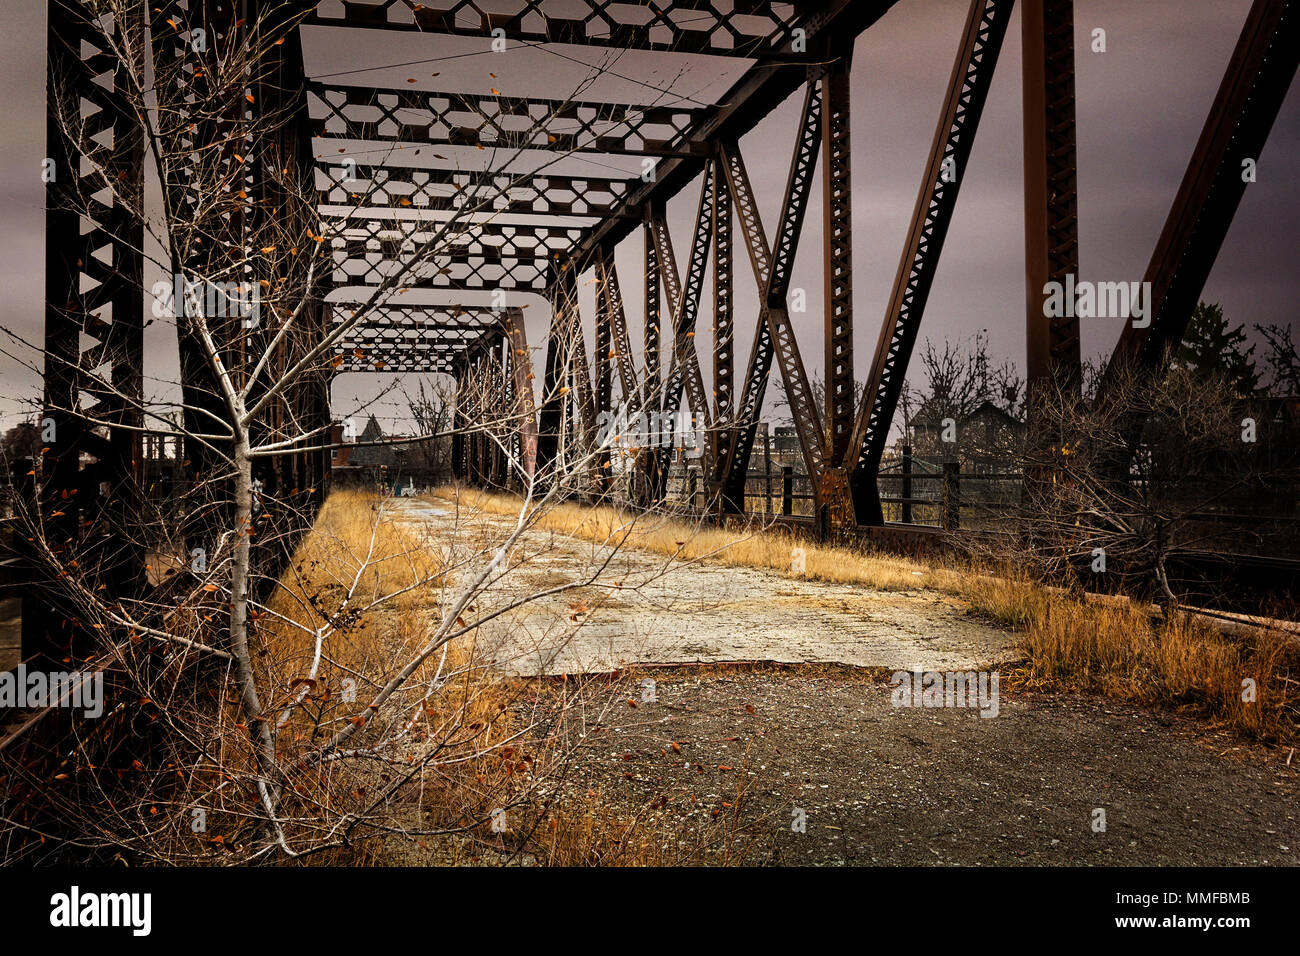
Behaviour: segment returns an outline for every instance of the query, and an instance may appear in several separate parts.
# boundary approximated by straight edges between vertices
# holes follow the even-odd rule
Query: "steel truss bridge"
[[[277,81],[253,92],[249,111],[285,110],[292,116],[270,158],[223,151],[222,163],[278,164],[312,186],[317,203],[297,213],[329,237],[334,271],[322,279],[309,325],[321,338],[468,197],[495,190],[506,200],[437,255],[413,285],[448,294],[445,306],[384,304],[336,344],[333,369],[278,399],[268,413],[321,429],[329,423],[329,375],[370,370],[448,373],[463,385],[492,375],[499,386],[464,394],[456,412],[463,424],[507,409],[519,419],[514,465],[486,436],[471,432],[455,440],[455,468],[462,479],[505,485],[545,471],[572,446],[591,449],[597,416],[623,406],[669,413],[686,410],[710,435],[702,465],[709,500],[718,513],[739,512],[762,404],[774,367],[782,379],[818,508],[839,526],[882,523],[877,471],[1015,4],[1013,0],[971,0],[887,306],[867,319],[854,315],[850,69],[854,40],[902,0],[653,0],[647,3],[582,0],[335,0],[286,6],[272,0],[152,0],[113,28],[123,37],[150,35],[154,58],[172,57],[197,25],[223,34],[264,15],[293,18],[272,68]],[[46,403],[65,440],[44,452],[39,496],[58,507],[68,539],[88,540],[105,513],[138,514],[144,317],[142,237],[132,204],[143,195],[144,143],[121,103],[122,63],[86,24],[91,0],[49,0],[50,87],[77,90],[86,124],[74,143],[50,114],[49,154],[61,168],[92,175],[77,157],[88,154],[135,188],[110,191],[87,217],[66,210],[58,196],[77,182],[51,183],[46,236]],[[359,86],[307,78],[300,30],[329,28],[342,46],[363,32],[466,38],[736,58],[746,68],[715,102],[656,107],[619,102]],[[1155,374],[1166,346],[1179,341],[1244,192],[1243,161],[1259,157],[1300,58],[1300,5],[1292,0],[1254,0],[1143,278],[1154,289],[1150,327],[1126,327],[1113,353]],[[1077,374],[1081,357],[1077,319],[1044,317],[1043,284],[1078,272],[1073,0],[1021,0],[1028,378]],[[809,204],[822,203],[824,402],[812,386],[787,308],[792,266]],[[778,103],[803,96],[778,219],[763,221],[739,143]],[[328,443],[317,437],[265,478],[311,514],[329,481]],[[520,309],[454,305],[457,296],[494,290],[539,293],[552,305],[544,362],[534,369]],[[541,156],[532,173],[512,168],[471,175],[439,151],[486,145]],[[561,175],[545,165],[546,156],[564,153],[613,162],[650,158],[656,174]],[[675,247],[664,219],[668,199],[701,181],[689,248]],[[360,143],[356,155],[377,155],[406,143],[401,163],[344,163],[329,154],[336,141]],[[644,235],[644,270],[619,275],[614,247],[638,230]],[[864,320],[875,339],[863,401],[855,403],[854,365]],[[596,283],[595,338],[584,342],[577,289],[587,275]],[[735,283],[752,281],[759,292],[758,314],[735,315]],[[68,412],[78,397],[118,427],[92,430]],[[624,307],[628,295],[641,298],[645,314],[643,341],[633,343]],[[737,366],[736,323],[754,327],[753,347]],[[112,487],[108,496],[78,495],[89,474]],[[186,382],[204,371],[180,344]],[[251,333],[237,344],[254,355],[267,344]],[[658,465],[652,455],[644,466],[653,498]],[[698,314],[710,272],[712,315]],[[110,587],[139,587],[139,577],[126,572]],[[200,478],[205,461],[198,452],[186,456]],[[820,163],[823,189],[813,196],[813,176]]]

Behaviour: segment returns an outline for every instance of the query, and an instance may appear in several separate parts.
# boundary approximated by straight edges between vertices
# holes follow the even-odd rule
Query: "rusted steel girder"
[[[673,448],[664,441],[665,429],[670,436],[679,409],[683,385],[689,394],[689,405],[708,430],[709,404],[704,395],[702,376],[694,343],[694,330],[707,260],[712,218],[712,167],[708,165],[701,191],[690,253],[687,283],[683,290],[663,209],[653,206],[647,220],[647,240],[653,244],[659,284],[667,296],[672,334],[668,373],[663,379],[662,393],[648,392],[648,407],[660,413],[660,427],[651,429],[650,447],[643,459],[643,469],[650,480],[650,501],[659,503],[665,495]]]
[[[602,432],[609,433],[610,417],[613,411],[612,402],[612,385],[613,339],[607,298],[603,294],[603,289],[598,286],[596,300],[597,311],[594,329],[594,372],[595,376],[593,398],[595,406],[595,421],[594,430],[588,440],[598,445],[595,464],[597,492],[602,495],[608,490],[612,476],[610,451],[605,441],[601,440]]]
[[[313,82],[306,86],[321,115],[311,117],[310,126],[313,137],[393,143],[540,150],[564,153],[588,152],[669,157],[698,156],[704,148],[687,138],[703,112],[697,108],[554,99],[328,84]],[[473,117],[472,125],[458,125],[456,117]],[[521,130],[514,121],[521,118],[530,122]]]
[[[457,364],[461,355],[482,344],[486,332],[501,328],[502,316],[515,310],[407,305],[380,307],[366,317],[363,323],[350,330],[338,343],[335,361],[337,373],[363,371],[412,371],[445,372]],[[346,309],[346,303],[333,303],[335,309]]]
[[[520,478],[527,485],[531,483],[536,472],[538,445],[538,426],[533,387],[532,363],[521,309],[511,308],[505,311],[506,334],[509,348],[508,352],[512,386],[511,407],[519,422],[519,446],[517,460],[522,471]]]
[[[80,566],[98,568],[98,578],[111,594],[131,595],[142,586],[144,560],[138,547],[140,511],[140,428],[143,373],[143,138],[129,104],[127,66],[105,45],[99,28],[77,0],[49,0],[48,11],[47,157],[52,161],[53,178],[46,183],[44,389],[42,421],[42,462],[32,501],[43,513],[48,544],[57,556],[75,555]],[[86,638],[75,626],[76,615],[60,601],[57,585],[40,581],[24,596],[22,657],[40,653],[56,661]],[[144,49],[144,10],[142,6],[111,26],[124,49]],[[109,425],[107,438],[94,433],[78,413],[86,413]]]
[[[544,173],[476,173],[468,170],[386,166],[363,163],[340,165],[337,158],[319,161],[315,183],[319,205],[347,207],[352,217],[388,209],[403,209],[409,212],[435,211],[512,213],[517,215],[586,217],[596,219],[619,217],[642,218],[639,210],[625,207],[622,200],[634,180],[604,176],[567,176]]]
[[[639,391],[623,299],[614,261],[610,259],[597,262],[597,290],[599,315],[610,323],[611,347],[618,370],[622,404],[630,410],[639,403]]]
[[[596,410],[590,370],[578,307],[577,275],[570,262],[559,266],[559,279],[552,291],[552,315],[547,345],[547,359],[539,424],[538,469],[552,467],[561,451],[561,442],[565,437],[579,456],[591,455],[596,445]],[[575,414],[577,428],[570,430],[565,428],[566,412],[571,406]],[[592,473],[594,483],[599,484],[600,474],[593,464]]]
[[[1295,74],[1300,56],[1300,6],[1293,0],[1255,0],[1250,11],[1143,278],[1151,287],[1150,324],[1139,329],[1131,322],[1125,326],[1103,376],[1100,399],[1106,401],[1124,364],[1134,364],[1144,375],[1158,372],[1169,348],[1180,341],[1247,185],[1246,160],[1256,164]]]
[[[852,232],[850,110],[850,74],[851,56],[845,55],[830,65],[823,79],[822,157],[825,300],[825,423],[824,450],[826,460],[839,465],[847,454],[855,417],[852,286]]]
[[[720,507],[729,512],[743,511],[745,479],[774,351],[781,367],[809,474],[820,478],[822,462],[819,418],[785,308],[789,279],[820,143],[821,96],[818,82],[808,84],[783,204],[781,225],[774,243],[769,249],[756,203],[738,147],[733,143],[720,143],[720,159],[750,257],[760,296],[760,313],[740,402],[728,443],[728,454],[716,460],[714,476],[722,490]]]
[[[636,185],[625,201],[633,208],[661,204],[696,178],[717,144],[736,142],[806,82],[808,70],[795,59],[749,71],[718,99],[718,105],[701,116],[686,139],[697,147],[689,157],[668,157],[657,163],[653,181]],[[830,40],[857,36],[887,13],[898,0],[826,0],[800,23],[812,62],[824,61],[824,51]],[[628,219],[612,219],[599,224],[572,254],[583,270],[600,255],[607,254],[636,227]]]
[[[1044,288],[1048,282],[1066,283],[1066,276],[1078,274],[1078,215],[1074,77],[1073,0],[1021,0],[1023,71],[1023,99],[1027,340],[1027,375],[1032,393],[1043,380],[1059,379],[1076,391],[1079,386],[1080,349],[1078,320],[1071,308],[1058,318],[1045,315]]]
[[[657,400],[661,379],[661,309],[662,303],[660,269],[657,246],[654,240],[654,212],[647,206],[643,226],[644,272],[644,304],[643,355],[642,406],[646,407]]]
[[[698,0],[683,4],[661,3],[641,6],[637,22],[618,22],[618,11],[606,0],[583,0],[568,4],[563,16],[546,0],[522,0],[514,13],[489,12],[474,2],[438,2],[411,4],[410,0],[349,0],[332,13],[333,4],[323,13],[318,10],[308,22],[312,26],[362,27],[490,39],[498,28],[513,42],[558,43],[641,50],[790,61],[808,57],[794,46],[794,29],[811,25],[803,4],[761,1],[746,2],[739,10],[735,4]],[[691,11],[690,21],[684,22],[678,13],[684,9]]]
[[[684,287],[680,285],[668,230],[661,216],[656,218],[654,233],[672,312],[673,343],[668,374],[660,406],[664,416],[673,416],[679,411],[683,385],[688,395],[691,412],[704,425],[706,432],[711,431],[710,404],[706,396],[695,343],[696,325],[712,236],[714,167],[711,163],[706,169],[700,195],[689,257],[687,279]]]
[[[857,523],[869,525],[882,524],[883,516],[877,485],[877,468],[886,443],[937,266],[956,203],[1010,17],[1013,0],[972,0],[908,233],[855,426],[844,460]]]
[[[713,368],[714,422],[712,455],[713,461],[726,456],[729,448],[734,407],[734,326],[732,229],[733,215],[731,195],[719,164],[716,160],[712,180],[714,281]],[[715,485],[709,489],[709,498],[715,498],[719,489]],[[711,478],[714,470],[711,464],[708,473]]]

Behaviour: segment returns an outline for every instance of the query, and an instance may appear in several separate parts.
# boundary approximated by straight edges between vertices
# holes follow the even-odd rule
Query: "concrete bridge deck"
[[[593,565],[610,560],[596,587],[579,588],[538,600],[483,627],[476,646],[505,669],[518,674],[601,673],[633,664],[660,665],[728,662],[829,663],[900,670],[972,670],[1014,657],[1014,639],[1009,633],[973,618],[959,599],[931,590],[886,591],[786,577],[769,570],[673,560],[633,548],[614,549],[550,531],[527,531],[515,558],[525,560],[485,596],[482,611],[506,604],[524,594],[582,580]],[[511,518],[463,509],[458,517],[453,504],[436,500],[394,499],[394,521],[435,548],[457,539],[462,549],[474,542],[487,546],[503,540]]]

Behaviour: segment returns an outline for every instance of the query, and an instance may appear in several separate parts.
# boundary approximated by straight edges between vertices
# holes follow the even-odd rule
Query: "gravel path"
[[[623,589],[588,588],[545,599],[482,629],[478,645],[505,669],[521,674],[600,673],[633,663],[675,664],[750,661],[833,663],[899,669],[952,670],[976,668],[1014,657],[1012,636],[971,616],[961,601],[931,590],[892,592],[788,578],[766,570],[706,563],[668,565],[665,557],[626,548],[617,553],[601,582],[623,582]],[[481,602],[487,610],[516,594],[580,580],[593,563],[607,559],[610,549],[564,535],[531,531],[520,551],[527,559]],[[394,499],[394,520],[432,543],[449,541],[456,518],[451,505],[412,499]],[[460,536],[484,543],[501,541],[509,523],[503,516],[482,514],[463,520]]]
[[[633,807],[664,801],[654,815],[678,818],[668,830],[702,831],[736,804],[737,785],[742,784],[741,814],[750,863],[817,864],[1300,865],[1300,754],[1287,766],[1288,749],[1253,746],[1176,715],[1149,713],[1100,699],[1001,690],[999,715],[989,720],[970,710],[894,708],[887,682],[817,667],[752,673],[655,673],[657,702],[627,708],[586,747],[585,783]],[[1105,831],[1093,831],[1096,810],[1105,810]],[[803,832],[794,828],[801,809]]]
[[[570,793],[598,792],[625,813],[640,814],[680,847],[683,862],[721,861],[721,830],[733,828],[726,859],[762,864],[1300,865],[1300,759],[1290,749],[1249,744],[1196,720],[1090,697],[1034,693],[1013,685],[1010,667],[1016,656],[1012,636],[971,617],[958,600],[931,591],[885,592],[785,578],[767,571],[697,563],[659,578],[664,558],[630,549],[617,555],[605,580],[624,581],[624,590],[570,592],[497,622],[478,642],[504,666],[520,674],[601,673],[631,665],[625,681],[589,683],[593,706],[613,701],[612,717],[577,741],[580,756]],[[996,717],[967,708],[896,707],[891,697],[890,671],[980,669],[1002,664]],[[483,597],[481,612],[519,592],[573,580],[608,551],[569,536],[531,533],[507,587]],[[434,545],[447,541],[455,518],[449,505],[399,500],[395,518]],[[460,536],[481,545],[500,539],[506,519],[486,514],[461,525]],[[654,679],[653,699],[626,700],[648,677]]]

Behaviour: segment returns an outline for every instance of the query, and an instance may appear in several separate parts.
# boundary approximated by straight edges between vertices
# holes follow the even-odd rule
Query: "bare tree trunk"
[[[249,654],[249,596],[252,571],[253,499],[252,459],[246,431],[237,438],[234,451],[235,475],[235,541],[232,560],[230,627],[231,648],[236,664],[236,679],[240,695],[242,711],[255,752],[259,778],[257,783],[262,803],[272,823],[274,819],[280,790],[276,773],[276,762],[271,723],[264,715]]]

